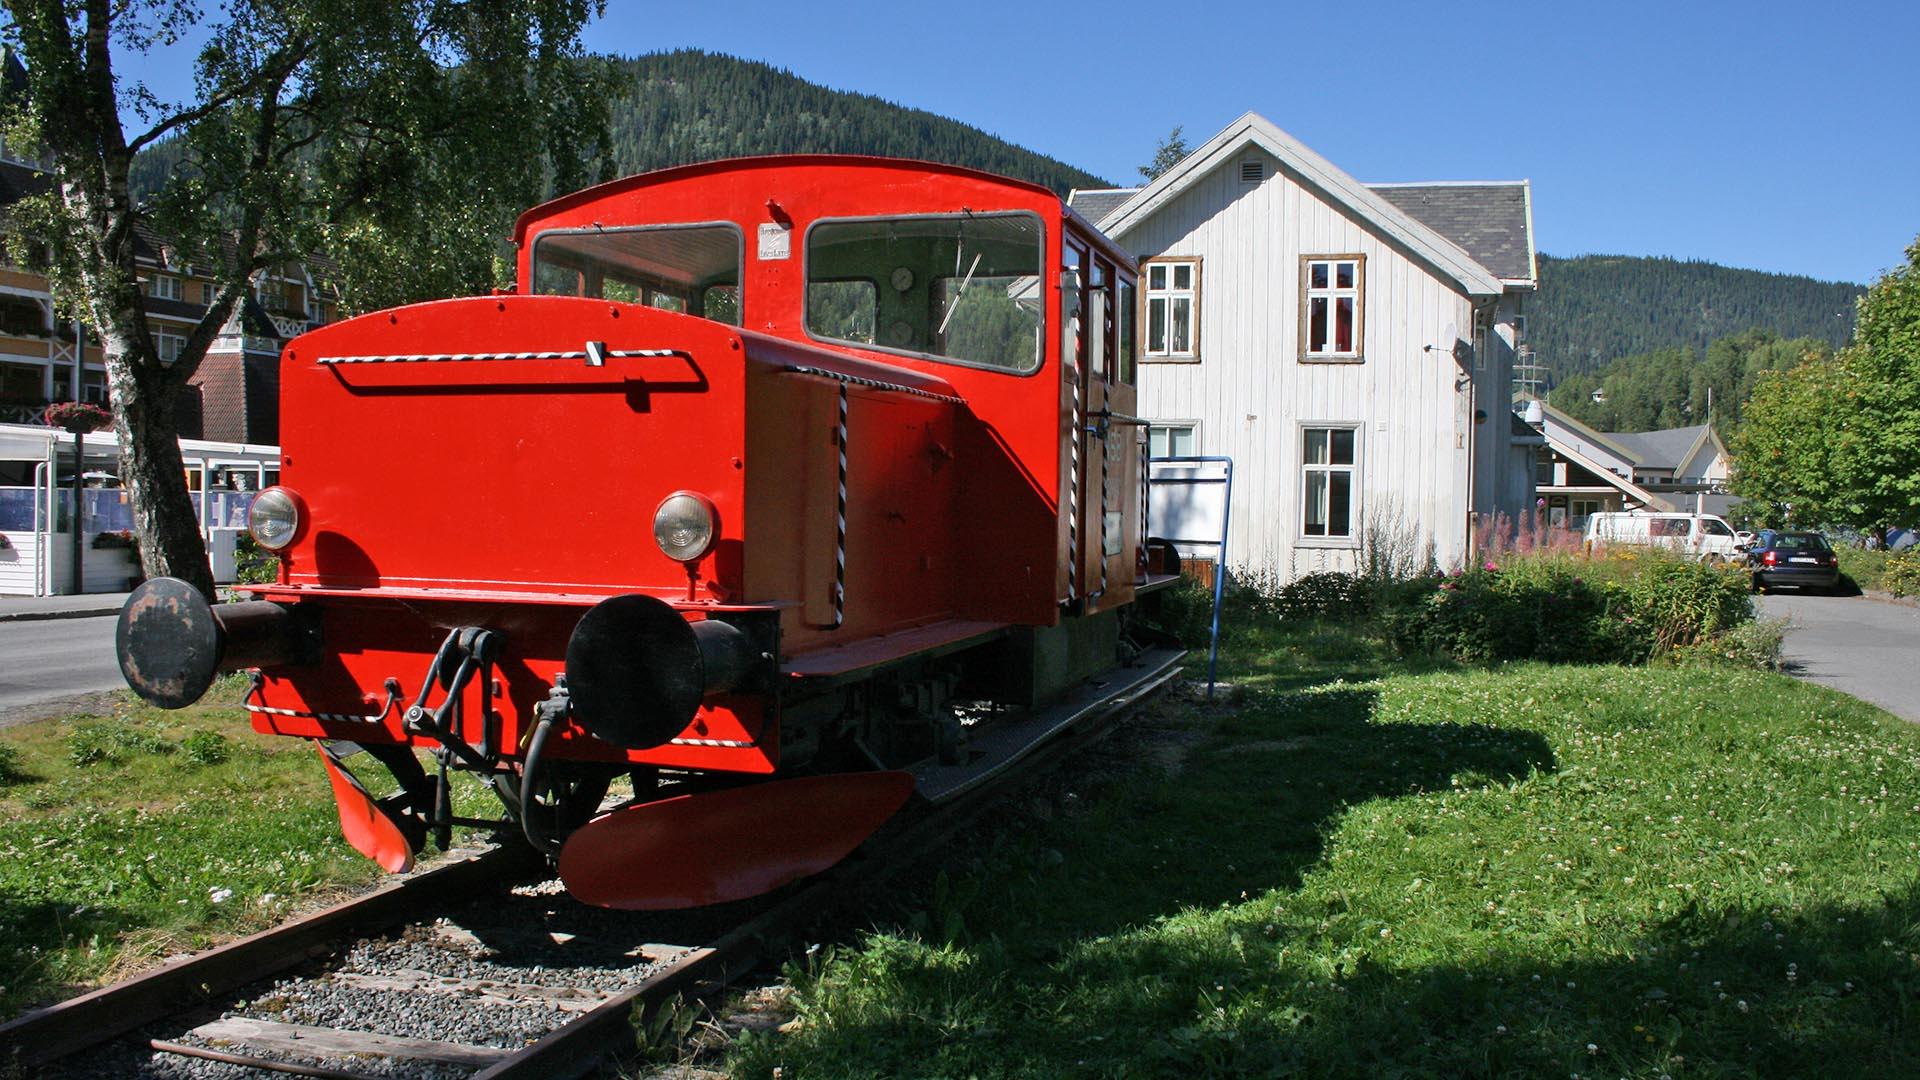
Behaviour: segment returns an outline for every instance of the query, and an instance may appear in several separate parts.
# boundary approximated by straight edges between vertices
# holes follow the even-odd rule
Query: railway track
[[[580,1075],[611,1054],[633,1048],[635,1024],[671,1001],[710,996],[762,962],[829,902],[898,869],[985,813],[1006,789],[1105,735],[1119,716],[1177,675],[1179,653],[1158,650],[1110,683],[1092,686],[1072,702],[1027,721],[1044,739],[984,755],[969,773],[922,777],[945,797],[905,813],[834,870],[769,897],[690,912],[637,914],[586,907],[567,898],[530,853],[514,847],[463,856],[346,903],[0,1025],[0,1074],[11,1068],[25,1075],[197,1078],[292,1075],[354,1080],[376,1077],[547,1077]]]

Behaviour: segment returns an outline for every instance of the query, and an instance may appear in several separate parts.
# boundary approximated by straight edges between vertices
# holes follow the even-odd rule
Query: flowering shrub
[[[1920,548],[1909,548],[1889,555],[1885,561],[1880,587],[1895,596],[1920,596]]]
[[[112,415],[108,410],[98,405],[82,402],[61,402],[47,406],[44,412],[45,422],[50,426],[59,427],[72,432],[88,432],[98,430],[112,423]]]
[[[1380,620],[1390,640],[1403,651],[1436,653],[1474,664],[1516,660],[1638,664],[1669,650],[1704,642],[1753,618],[1743,574],[1695,562],[1660,557],[1596,560],[1548,554],[1491,561],[1398,591]]]

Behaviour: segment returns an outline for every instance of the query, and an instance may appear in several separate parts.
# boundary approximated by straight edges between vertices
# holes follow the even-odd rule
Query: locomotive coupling
[[[166,709],[180,709],[199,699],[220,673],[254,667],[280,666],[310,662],[318,655],[318,625],[291,606],[265,600],[212,605],[195,587],[180,579],[161,577],[146,581],[131,594],[120,614],[116,631],[116,649],[119,665],[128,685],[146,701]]]
[[[705,697],[741,687],[761,665],[771,663],[746,631],[716,618],[691,622],[666,602],[647,595],[631,594],[605,599],[582,616],[567,645],[565,671],[574,716],[600,739],[627,749],[647,749],[668,743],[688,726]]]

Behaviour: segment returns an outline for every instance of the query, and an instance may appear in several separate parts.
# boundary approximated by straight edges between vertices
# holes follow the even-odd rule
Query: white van
[[[1715,515],[1634,511],[1630,512],[1603,512],[1590,515],[1587,521],[1585,538],[1589,546],[1612,544],[1666,547],[1691,557],[1727,561],[1734,561],[1739,555],[1735,532],[1725,520]]]

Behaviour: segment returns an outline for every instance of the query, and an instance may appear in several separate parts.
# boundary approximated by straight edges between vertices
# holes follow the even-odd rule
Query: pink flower
[[[1483,569],[1490,572],[1496,571],[1497,567],[1495,563],[1491,561],[1489,561],[1484,564]]]

